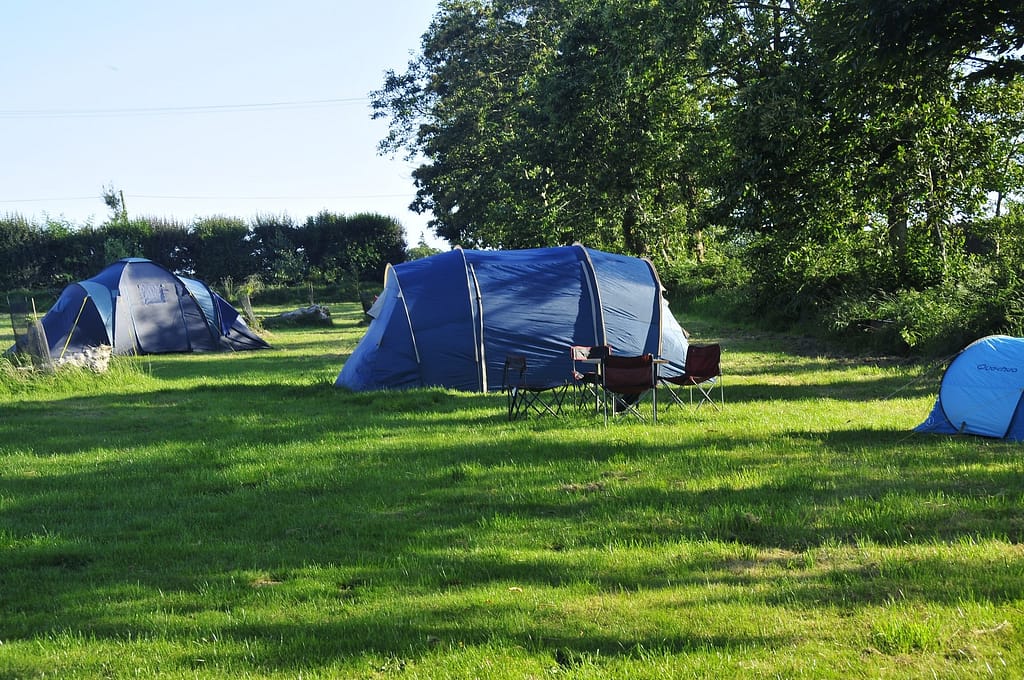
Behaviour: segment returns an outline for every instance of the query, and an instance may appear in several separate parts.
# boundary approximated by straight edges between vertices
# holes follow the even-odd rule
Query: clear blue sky
[[[166,217],[188,222],[199,216],[224,215],[248,219],[258,214],[288,214],[298,222],[323,210],[339,213],[376,212],[393,216],[405,225],[411,246],[426,232],[426,219],[406,209],[415,193],[407,161],[378,156],[376,146],[387,130],[386,121],[371,121],[368,93],[382,85],[385,70],[403,71],[437,9],[437,0],[175,0],[171,2],[98,0],[3,0],[0,25],[0,214],[18,214],[37,220],[49,217],[100,224],[110,215],[100,196],[107,185],[123,191],[129,215]]]

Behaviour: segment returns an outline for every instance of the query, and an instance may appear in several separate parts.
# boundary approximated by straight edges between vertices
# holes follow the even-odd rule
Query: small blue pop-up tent
[[[234,308],[202,282],[177,275],[150,260],[139,258],[125,258],[107,267],[94,277],[67,286],[54,305],[41,319],[51,357],[56,359],[83,351],[87,347],[110,345],[114,354],[147,354],[196,351],[239,350],[267,348],[268,344],[252,332]]]
[[[1024,442],[1024,408],[1021,403],[1024,392],[1024,338],[995,335],[979,339],[964,349],[951,361],[942,378],[938,397],[930,416],[914,431],[950,434],[971,434]]]
[[[655,267],[645,259],[612,254],[577,245],[514,251],[456,250],[386,268],[384,289],[369,312],[373,321],[340,372],[335,385],[356,391],[438,386],[467,391],[493,391],[501,389],[504,360],[509,353],[527,357],[532,383],[563,384],[571,376],[572,364],[569,348],[574,345],[610,345],[616,355],[652,354],[667,361],[658,368],[663,375],[681,375],[687,348],[686,335],[670,312]]]

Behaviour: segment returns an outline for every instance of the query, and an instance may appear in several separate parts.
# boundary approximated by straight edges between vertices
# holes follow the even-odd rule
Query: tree
[[[0,218],[0,290],[8,291],[18,288],[30,288],[48,284],[42,275],[46,264],[39,255],[44,252],[45,234],[38,226],[20,215],[8,215]]]
[[[243,280],[251,274],[257,272],[249,239],[249,228],[242,219],[216,216],[198,219],[193,223],[194,247],[192,258],[195,268],[194,274],[197,278],[208,281],[214,281],[229,277],[235,280]]]
[[[528,247],[572,240],[572,231],[561,219],[552,173],[543,156],[550,142],[542,121],[537,85],[546,73],[557,46],[561,25],[582,2],[546,2],[466,0],[445,0],[422,42],[421,52],[401,75],[389,71],[382,89],[372,93],[375,116],[390,118],[390,133],[380,146],[383,153],[401,153],[425,160],[413,173],[418,188],[414,211],[432,211],[431,229],[451,243],[472,247]]]
[[[676,3],[605,1],[579,14],[564,31],[543,89],[549,145],[557,154],[549,163],[563,190],[564,216],[590,244],[666,260],[678,256],[689,236],[700,236],[699,218],[716,200],[710,173],[717,165],[722,152],[715,111],[726,91],[705,73],[699,57],[710,35],[701,3]]]
[[[390,117],[391,131],[380,147],[387,153],[403,152],[425,160],[414,173],[418,188],[416,210],[433,210],[435,233],[451,242],[469,246],[517,248],[584,242],[594,246],[668,259],[701,235],[698,216],[715,202],[714,192],[702,178],[721,153],[711,108],[722,88],[701,74],[697,54],[707,33],[698,4],[596,0],[572,2],[446,1],[423,40],[421,53],[403,74],[389,73],[383,88],[373,94],[377,117]]]
[[[869,66],[872,71],[915,70],[926,64],[935,64],[944,69],[954,65],[961,74],[971,79],[1009,82],[1024,74],[1024,5],[1017,0],[841,0],[823,4],[823,23],[833,27],[845,38],[839,51],[858,56],[861,67]]]
[[[440,254],[442,251],[430,245],[426,242],[425,235],[421,234],[420,238],[416,246],[411,248],[408,250],[406,260],[411,260],[420,259],[438,254]]]
[[[1014,192],[1014,167],[1020,167],[1018,149],[1023,131],[1018,79],[1011,76],[1021,57],[1007,52],[1014,45],[1024,45],[1020,36],[1012,37],[1006,31],[1021,24],[1022,8],[986,0],[953,4],[945,2],[887,3],[856,0],[825,4],[814,26],[813,42],[822,61],[834,65],[826,97],[833,105],[826,148],[846,161],[853,196],[865,226],[881,235],[894,287],[922,288],[954,275],[963,257],[964,225],[985,215],[988,194]]]
[[[123,191],[115,189],[112,185],[104,186],[102,196],[104,202],[111,211],[111,221],[127,221],[127,211]]]
[[[253,252],[257,263],[257,267],[264,280],[287,285],[302,282],[308,277],[310,266],[307,250],[302,247],[301,231],[289,216],[259,215],[255,220],[252,231]]]
[[[316,269],[327,283],[349,277],[357,282],[361,280],[380,280],[388,263],[396,264],[405,260],[406,242],[401,224],[393,218],[373,213],[362,213],[347,217],[324,211],[306,221],[297,240],[309,259],[311,271]]]

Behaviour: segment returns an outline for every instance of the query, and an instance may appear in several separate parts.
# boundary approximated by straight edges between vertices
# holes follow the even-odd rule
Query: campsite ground
[[[723,412],[665,409],[657,426],[617,422],[606,428],[590,414],[507,423],[502,396],[433,391],[345,394],[331,384],[362,331],[358,305],[332,305],[334,328],[274,330],[273,351],[149,357],[120,360],[107,375],[69,373],[35,378],[0,368],[0,677],[549,677],[1019,677],[1024,664],[1024,467],[1016,444],[911,433],[932,407],[939,371],[899,361],[828,356],[806,341],[686,319],[695,340],[722,340],[727,404]]]

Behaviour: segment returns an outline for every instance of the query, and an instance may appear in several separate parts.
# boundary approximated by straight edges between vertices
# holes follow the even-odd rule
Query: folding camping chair
[[[582,408],[583,404],[593,398],[596,413],[600,408],[602,366],[605,358],[611,353],[611,347],[606,345],[598,346],[571,346],[570,351],[572,363],[572,370],[577,400],[577,407]]]
[[[724,391],[720,361],[721,353],[721,345],[716,344],[690,345],[687,350],[683,374],[679,376],[661,378],[660,382],[666,386],[672,401],[682,406],[686,404],[673,387],[681,388],[686,387],[689,391],[689,404],[693,406],[693,390],[696,389],[700,395],[695,409],[699,409],[705,402],[712,405],[716,410],[720,410],[724,404]],[[721,406],[715,400],[712,395],[716,384],[719,389]]]
[[[656,364],[652,355],[646,354],[640,356],[626,356],[610,355],[605,358],[602,365],[602,389],[604,396],[604,409],[605,421],[607,425],[609,404],[614,415],[632,415],[643,421],[647,420],[638,408],[644,396],[650,392],[651,397],[653,422],[657,422],[657,400],[656,393],[657,379]]]
[[[569,386],[567,382],[559,383],[541,383],[530,381],[526,357],[519,355],[507,355],[504,363],[502,391],[507,394],[508,421],[527,415],[532,411],[539,415],[547,414],[554,416],[561,415],[563,403]]]
[[[11,349],[30,358],[32,366],[48,368],[52,366],[49,344],[44,326],[41,321],[41,315],[36,310],[34,299],[26,298],[17,298],[13,299],[7,298],[15,344]]]

